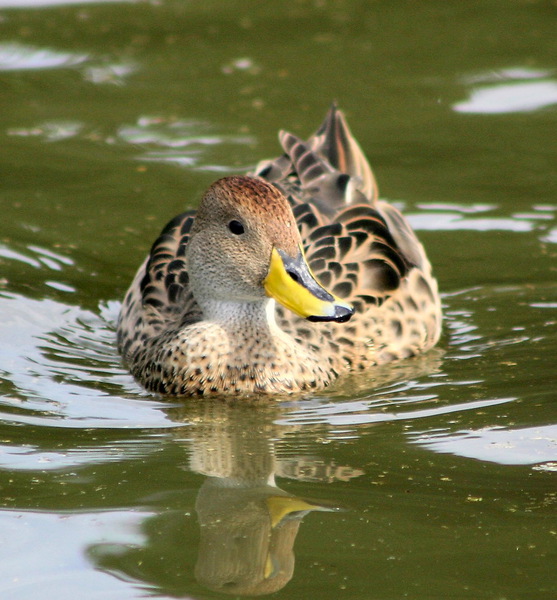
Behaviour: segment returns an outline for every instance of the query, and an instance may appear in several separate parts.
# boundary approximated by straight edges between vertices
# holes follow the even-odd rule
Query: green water
[[[557,133],[557,4],[546,1],[326,1],[258,2],[245,0],[76,3],[0,0],[0,598],[8,600],[57,599],[220,598],[273,593],[275,598],[549,600],[557,597]],[[333,390],[285,403],[167,402],[143,392],[122,367],[115,349],[115,321],[123,294],[155,236],[168,219],[196,202],[205,187],[222,174],[246,171],[261,159],[278,155],[277,131],[284,127],[304,137],[318,126],[332,100],[337,100],[376,172],[382,195],[403,207],[426,247],[443,292],[446,320],[440,347],[425,356],[370,373],[366,380],[346,381]]]

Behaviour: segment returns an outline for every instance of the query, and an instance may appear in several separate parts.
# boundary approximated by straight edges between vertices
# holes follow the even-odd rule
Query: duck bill
[[[296,314],[311,321],[329,321],[344,322],[350,319],[354,312],[353,306],[335,296],[320,285],[312,274],[301,249],[296,257],[292,258],[282,251],[274,248],[272,252],[269,272],[263,283],[267,295],[271,297]]]

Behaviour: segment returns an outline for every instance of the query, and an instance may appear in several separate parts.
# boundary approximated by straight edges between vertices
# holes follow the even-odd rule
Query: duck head
[[[325,289],[314,277],[305,258],[302,243],[291,208],[283,194],[275,187],[257,178],[236,176],[220,179],[209,188],[202,199],[191,231],[187,254],[190,284],[195,297],[202,308],[214,302],[258,302],[270,297],[301,317],[314,321],[347,321],[355,311],[349,304]]]

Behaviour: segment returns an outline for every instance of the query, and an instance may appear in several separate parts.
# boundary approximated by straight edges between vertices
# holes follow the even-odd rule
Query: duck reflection
[[[278,487],[275,478],[317,483],[343,481],[362,475],[364,471],[303,455],[297,438],[309,454],[316,444],[312,427],[280,424],[285,415],[293,409],[284,404],[261,404],[247,400],[241,404],[214,400],[177,405],[165,411],[175,423],[188,425],[176,428],[171,436],[165,437],[155,453],[140,458],[136,476],[129,475],[143,491],[142,498],[128,499],[131,506],[152,505],[154,513],[138,518],[138,530],[146,536],[139,545],[104,543],[89,548],[89,557],[101,568],[119,577],[131,578],[174,596],[192,595],[197,585],[226,594],[252,596],[270,594],[284,587],[293,576],[295,563],[294,546],[303,518],[313,511],[333,512],[341,509],[335,502],[300,497]],[[192,473],[201,474],[205,478],[193,500],[189,484],[175,485],[185,470],[191,472],[187,479],[190,483],[197,478]],[[199,543],[190,516],[194,504],[199,524]],[[171,471],[158,480],[161,464]]]
[[[294,569],[294,543],[303,517],[309,512],[315,510],[335,510],[320,503],[289,495],[275,485],[273,481],[240,481],[228,478],[211,478],[205,482],[200,491],[196,505],[201,531],[198,560],[195,570],[196,579],[207,588],[230,594],[258,595],[271,593],[280,589],[291,579]]]
[[[191,462],[192,469],[208,477],[200,488],[196,503],[196,509],[200,525],[200,542],[195,574],[197,581],[209,589],[229,594],[260,595],[272,593],[282,588],[292,577],[294,570],[294,544],[303,517],[311,511],[333,511],[339,509],[334,504],[297,497],[279,488],[274,480],[276,475],[308,480],[332,480],[339,477],[346,479],[360,475],[362,471],[294,458],[278,458],[275,447],[278,439],[269,434],[278,433],[269,421],[261,421],[258,415],[245,414],[246,408],[253,412],[253,407],[228,407],[226,419],[219,419],[224,407],[212,405],[203,426],[197,427]],[[236,420],[239,415],[234,413],[242,413],[241,426]]]

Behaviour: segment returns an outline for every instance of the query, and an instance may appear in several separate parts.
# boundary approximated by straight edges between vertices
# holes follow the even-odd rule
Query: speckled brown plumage
[[[377,187],[369,165],[349,130],[341,112],[333,106],[321,128],[307,142],[282,131],[280,138],[285,154],[274,161],[261,162],[252,176],[220,179],[206,193],[197,212],[180,214],[165,227],[137,274],[125,298],[118,324],[118,346],[133,375],[149,390],[169,395],[288,393],[325,388],[344,372],[358,371],[423,352],[433,346],[440,336],[441,312],[437,286],[424,250],[406,220],[395,207],[377,199]],[[285,255],[294,256],[301,239],[309,267],[324,287],[352,304],[356,312],[349,322],[314,323],[299,317],[266,297],[261,283],[268,272],[271,248],[281,248]],[[224,226],[236,219],[246,226],[246,235],[234,236]]]

